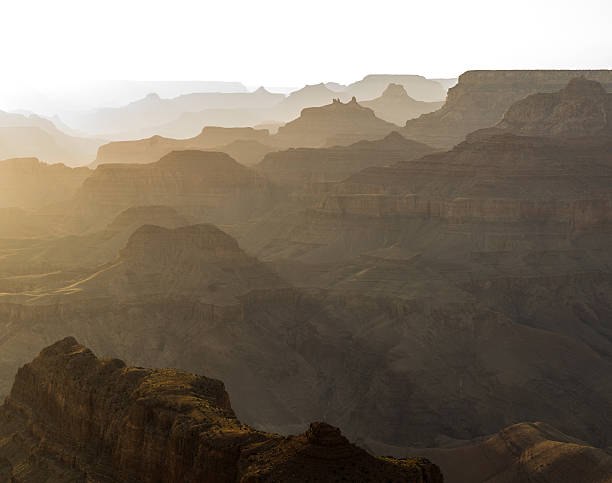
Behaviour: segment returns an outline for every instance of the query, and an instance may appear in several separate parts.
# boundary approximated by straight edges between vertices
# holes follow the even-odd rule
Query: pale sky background
[[[298,86],[326,81],[350,83],[370,73],[420,74],[429,77],[454,77],[469,69],[584,68],[612,68],[612,0],[470,0],[406,1],[387,0],[353,1],[229,0],[220,1],[92,0],[3,0],[0,5],[0,42],[2,55],[0,89],[6,93],[25,82],[34,87],[55,85],[87,79],[172,80],[217,80],[240,81],[247,85]]]

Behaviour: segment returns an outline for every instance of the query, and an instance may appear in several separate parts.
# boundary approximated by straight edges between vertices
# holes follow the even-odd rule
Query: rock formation
[[[84,183],[76,198],[77,207],[87,213],[97,213],[114,217],[121,211],[130,207],[159,204],[176,208],[181,214],[189,216],[194,220],[230,222],[237,219],[244,219],[269,206],[272,198],[268,182],[259,174],[239,164],[225,153],[187,150],[171,152],[156,162],[148,164],[104,164],[98,167]]]
[[[315,183],[325,183],[339,181],[363,169],[373,166],[383,166],[402,161],[409,161],[433,152],[432,148],[424,144],[408,140],[404,138],[395,131],[382,139],[371,141],[362,141],[346,146],[339,146],[328,148],[300,148],[268,153],[256,167],[257,171],[265,174],[268,179],[284,187],[300,187],[305,188]]]
[[[277,134],[274,138],[276,146],[293,147],[319,147],[350,144],[362,140],[372,140],[381,138],[398,128],[393,124],[382,120],[376,117],[373,111],[358,104],[355,98],[347,103],[343,103],[337,99],[330,104],[320,107],[307,108],[302,110],[300,117],[280,127]]]
[[[196,298],[201,302],[221,305],[236,304],[236,298],[254,289],[286,287],[285,283],[275,274],[257,260],[244,253],[233,238],[212,225],[200,224],[169,229],[154,225],[141,225],[130,237],[126,245],[115,259],[92,274],[61,290],[62,293],[78,292],[82,296],[105,297],[112,296],[114,300],[132,299],[143,296]]]
[[[513,222],[543,221],[567,224],[569,230],[580,230],[612,221],[611,166],[610,148],[612,141],[608,113],[612,112],[611,95],[606,94],[601,85],[593,81],[577,79],[557,93],[532,95],[513,105],[496,128],[478,131],[470,135],[467,141],[444,153],[434,154],[421,159],[388,167],[369,168],[347,179],[338,189],[341,194],[325,203],[325,208],[345,212],[359,211],[367,205],[372,214],[414,214],[445,218],[456,221],[471,219]]]
[[[366,76],[361,80],[347,86],[344,91],[345,95],[354,96],[360,101],[373,99],[381,96],[384,90],[392,83],[403,86],[410,97],[419,101],[436,102],[443,101],[445,97],[445,90],[439,83],[421,76],[415,75],[383,75],[374,74]]]
[[[576,70],[556,71],[537,70],[533,71],[468,71],[460,76],[458,84],[449,90],[445,105],[439,110],[408,121],[402,133],[405,137],[423,142],[433,146],[449,148],[464,140],[465,136],[471,132],[497,124],[511,105],[530,94],[555,92],[564,87],[571,79],[582,76],[600,82],[606,91],[612,91],[612,71],[580,71]]]
[[[131,141],[112,142],[100,147],[95,161],[91,167],[95,167],[102,164],[119,163],[138,163],[142,164],[155,162],[172,151],[187,150],[219,150],[224,153],[223,147],[238,141],[253,141],[265,144],[269,141],[269,134],[267,130],[256,130],[252,128],[233,128],[205,127],[198,136],[187,139],[173,139],[156,136],[146,139]],[[231,150],[235,153],[237,152],[235,146]]]
[[[99,359],[88,349],[78,344],[74,338],[66,338],[43,350],[36,359],[19,370],[10,394],[0,412],[0,471],[23,482],[38,481],[48,476],[51,468],[59,480],[169,482],[335,481],[339,478],[356,481],[443,482],[437,466],[418,458],[400,460],[376,458],[348,442],[337,429],[323,423],[313,423],[304,435],[286,437],[257,431],[237,421],[222,381],[168,369],[153,370],[131,367],[116,359]]]
[[[438,109],[445,103],[443,101],[435,102],[431,102],[417,101],[408,95],[404,87],[399,84],[389,84],[380,97],[367,101],[359,101],[362,106],[372,109],[378,118],[402,126],[409,120]]]

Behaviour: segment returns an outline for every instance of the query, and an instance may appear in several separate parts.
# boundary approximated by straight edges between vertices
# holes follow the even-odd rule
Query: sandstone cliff
[[[400,460],[375,458],[348,442],[337,429],[323,423],[313,423],[304,435],[286,437],[260,432],[242,424],[237,420],[221,381],[169,369],[153,370],[131,367],[116,359],[100,359],[72,338],[67,338],[43,350],[36,359],[19,370],[10,394],[0,412],[0,471],[24,482],[39,481],[48,475],[50,466],[62,481],[169,482],[336,481],[340,478],[356,481],[442,482],[442,477],[436,466],[423,459]]]

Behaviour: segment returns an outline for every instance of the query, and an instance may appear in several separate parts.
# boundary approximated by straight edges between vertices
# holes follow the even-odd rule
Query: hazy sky
[[[323,81],[351,82],[369,73],[417,73],[432,77],[453,77],[468,69],[483,68],[612,68],[612,0],[439,0],[405,1],[269,0],[174,1],[138,0],[3,0],[0,10],[0,40],[2,47],[2,79],[28,79],[32,84],[58,82],[66,79],[239,80],[249,85],[294,86]]]

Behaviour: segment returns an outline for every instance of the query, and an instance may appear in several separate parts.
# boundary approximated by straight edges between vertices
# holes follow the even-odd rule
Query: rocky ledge
[[[321,422],[313,423],[305,434],[287,437],[261,432],[242,424],[237,420],[222,382],[204,377],[169,369],[155,370],[131,367],[116,359],[100,359],[73,338],[68,337],[43,350],[36,359],[19,370],[11,392],[0,412],[0,474],[25,482],[47,480],[51,475],[59,481],[168,482],[347,481],[443,482],[441,474],[436,466],[422,458],[401,459],[377,458],[348,442],[337,429]]]

